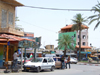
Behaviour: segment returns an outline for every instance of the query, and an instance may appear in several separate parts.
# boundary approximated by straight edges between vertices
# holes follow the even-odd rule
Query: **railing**
[[[16,35],[23,36],[24,36],[24,31],[23,30],[19,30],[14,28],[8,28],[10,27],[6,28],[0,28],[0,33],[7,33]]]

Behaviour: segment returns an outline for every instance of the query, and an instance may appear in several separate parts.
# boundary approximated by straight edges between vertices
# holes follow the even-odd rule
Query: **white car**
[[[70,63],[78,64],[76,63],[78,62],[77,58],[71,57],[70,59]],[[66,60],[64,61],[67,61],[67,57]]]
[[[38,57],[34,59],[33,59],[30,61],[24,64],[23,69],[24,67],[24,71],[34,70],[38,72],[42,71],[40,70],[51,69],[49,70],[54,71],[55,66],[55,62],[53,58],[49,57]]]

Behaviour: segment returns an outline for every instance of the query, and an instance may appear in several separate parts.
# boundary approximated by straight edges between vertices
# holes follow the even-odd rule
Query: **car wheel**
[[[77,64],[77,62],[74,63]]]
[[[39,67],[37,67],[37,72],[40,72],[41,70],[41,68]]]
[[[28,72],[30,71],[25,68],[24,69],[24,72]]]
[[[51,71],[54,71],[54,66],[52,66],[51,69]]]

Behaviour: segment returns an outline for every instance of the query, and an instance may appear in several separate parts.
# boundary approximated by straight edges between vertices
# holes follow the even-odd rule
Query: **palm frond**
[[[99,16],[97,15],[93,15],[91,16],[90,16],[86,19],[89,19]]]
[[[94,18],[96,19],[92,19],[89,23],[89,25],[96,20],[98,20],[98,18]]]
[[[100,22],[100,21],[99,21],[94,28],[94,30],[99,26]]]
[[[76,41],[72,41],[71,37],[68,35],[61,35],[63,36],[59,38],[58,41],[58,47],[59,49],[64,48],[65,51],[65,47],[66,49],[69,45],[70,44],[73,42],[74,42]]]

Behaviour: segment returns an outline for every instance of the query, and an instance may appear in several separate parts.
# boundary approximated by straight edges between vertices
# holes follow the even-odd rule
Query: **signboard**
[[[28,48],[32,48],[30,47],[34,48],[38,47],[38,44],[36,42],[25,40],[21,41],[19,41],[18,46],[19,47]]]

